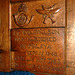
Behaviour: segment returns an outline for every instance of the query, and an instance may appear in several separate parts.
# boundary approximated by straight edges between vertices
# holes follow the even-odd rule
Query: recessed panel
[[[18,66],[18,68],[15,67],[17,66],[13,67],[15,69],[27,71],[37,72],[44,73],[62,74],[64,74],[65,66],[65,53],[64,49],[65,51],[64,42],[64,28],[34,28],[36,29],[32,28],[34,29],[12,29],[11,32],[11,40],[12,54],[12,58],[13,62],[12,67],[15,62]],[[24,61],[21,60],[23,59]]]
[[[25,0],[27,1],[20,3],[22,2],[15,3],[11,3],[11,28],[26,28],[41,27],[64,27],[65,25],[65,0]]]

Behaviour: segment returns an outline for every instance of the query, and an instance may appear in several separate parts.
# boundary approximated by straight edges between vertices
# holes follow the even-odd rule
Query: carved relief
[[[19,7],[18,10],[20,12],[26,12],[27,10],[27,6],[26,5],[22,3]]]
[[[3,49],[0,49],[0,53],[3,53],[4,52]]]
[[[22,66],[18,65],[20,66],[13,68],[16,69],[23,69],[24,72],[25,68],[27,71],[32,70],[30,71],[36,70],[36,72],[41,72],[45,73],[43,72],[52,73],[50,72],[56,73],[56,72],[61,74],[64,73],[64,52],[63,54],[64,50],[64,28],[33,28],[35,29],[31,28],[32,29],[27,28],[29,29],[12,29],[11,32],[11,46],[12,44],[11,48],[12,46],[11,50],[16,50],[12,52],[16,53],[12,55],[15,57],[14,59],[12,58],[14,60],[15,59],[15,63],[19,64],[23,64]],[[24,63],[27,65],[23,68],[24,64],[23,63]]]
[[[22,25],[21,26],[25,24],[27,20],[27,18],[26,14],[22,13],[21,12],[18,16],[17,14],[17,19],[16,16],[14,16],[16,24],[18,25]]]
[[[26,14],[27,9],[26,5],[22,3],[19,7],[18,9],[19,13],[18,14],[14,14],[13,16],[16,24],[21,27],[25,27],[24,26],[30,23],[33,18],[33,14],[30,18],[30,20],[28,20],[28,16]]]
[[[47,8],[42,5],[42,9],[38,9],[36,10],[38,13],[43,15],[43,19],[44,19],[43,23],[45,24],[46,17],[47,18],[49,18],[52,22],[52,24],[55,23],[55,20],[53,19],[54,15],[55,14],[59,12],[60,10],[60,8],[54,8],[56,9],[52,8],[56,5],[54,3],[54,5],[48,8]]]

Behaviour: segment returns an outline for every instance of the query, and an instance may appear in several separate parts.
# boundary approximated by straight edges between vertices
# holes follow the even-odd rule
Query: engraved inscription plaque
[[[65,53],[64,38],[64,28],[34,28],[30,29],[12,29],[11,32],[11,39],[12,55],[12,68],[18,70],[30,71],[34,72],[45,73],[62,74],[64,74],[65,68]]]

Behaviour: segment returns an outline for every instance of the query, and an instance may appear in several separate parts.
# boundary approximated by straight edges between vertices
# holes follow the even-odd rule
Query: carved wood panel
[[[17,67],[13,67],[13,69],[22,70],[30,71],[35,72],[48,73],[63,74],[64,74],[65,68],[65,52],[64,37],[65,39],[64,34],[64,28],[39,28],[35,29],[12,29],[11,32],[11,39],[12,55],[12,61],[15,61],[13,62],[12,63],[12,67],[14,63],[15,64],[16,64],[15,66]],[[24,66],[25,64],[25,68]]]
[[[25,28],[40,27],[64,27],[65,25],[65,0],[61,1],[63,0],[41,0],[43,1],[39,0],[41,1],[37,0],[39,1],[35,1],[27,2],[28,1],[21,3],[22,2],[18,3],[12,3],[11,6],[11,21],[12,19],[11,24],[11,28]]]
[[[11,19],[10,25],[11,33],[11,42],[12,58],[11,56],[12,61],[11,65],[14,70],[18,70],[29,71],[36,73],[38,73],[38,75],[43,73],[43,75],[46,74],[60,74],[64,75],[65,73],[65,0],[61,1],[63,0],[30,0],[28,1],[26,0],[23,2],[15,0],[11,0],[11,13],[10,17]]]

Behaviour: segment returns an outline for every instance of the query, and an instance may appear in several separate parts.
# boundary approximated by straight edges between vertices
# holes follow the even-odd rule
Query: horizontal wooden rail
[[[25,2],[36,1],[43,1],[41,0],[10,0],[11,3],[18,2]]]

